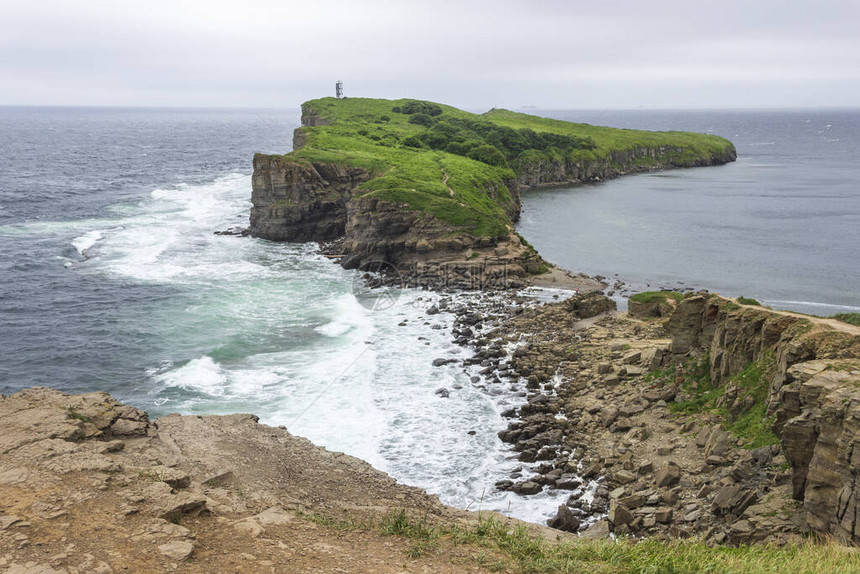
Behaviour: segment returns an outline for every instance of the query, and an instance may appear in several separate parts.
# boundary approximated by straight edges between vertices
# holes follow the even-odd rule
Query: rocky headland
[[[302,106],[302,125],[294,134],[293,152],[284,156],[256,154],[254,165],[250,235],[273,240],[328,242],[324,249],[348,268],[364,268],[380,262],[396,267],[408,284],[477,288],[522,287],[551,268],[513,229],[520,212],[520,193],[530,188],[596,182],[635,172],[672,168],[718,165],[736,160],[734,145],[718,136],[680,132],[648,132],[595,127],[498,110],[478,115],[430,102],[412,100],[324,99],[307,102]]]

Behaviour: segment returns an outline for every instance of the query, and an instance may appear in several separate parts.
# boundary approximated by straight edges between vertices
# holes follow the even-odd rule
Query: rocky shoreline
[[[633,308],[634,315],[615,312],[613,302],[596,291],[543,305],[513,294],[501,295],[492,313],[442,299],[441,307],[458,315],[452,335],[458,344],[472,346],[476,353],[462,364],[478,387],[502,389],[522,399],[520,407],[502,413],[511,423],[499,435],[523,465],[495,487],[527,497],[549,489],[571,493],[549,526],[591,537],[626,534],[664,539],[697,536],[716,544],[797,541],[815,531],[847,542],[857,542],[860,532],[853,518],[858,487],[854,479],[860,468],[852,458],[856,413],[860,403],[860,335],[847,324],[842,331],[812,320],[756,307],[745,307],[717,295],[691,293],[678,305],[671,299],[668,321],[664,309]],[[811,419],[819,419],[821,406],[808,399],[800,407],[797,400],[821,386],[839,393],[842,409],[838,414],[837,453],[828,442],[808,438],[822,432]],[[760,407],[764,439],[739,435],[737,421]],[[768,365],[755,381],[744,380],[746,369],[763,361]],[[714,397],[714,404],[690,408],[706,390]]]
[[[372,526],[401,511],[429,525],[437,523],[466,526],[477,523],[478,515],[448,507],[418,488],[404,486],[359,459],[320,448],[284,430],[259,424],[256,416],[248,414],[220,416],[168,415],[152,421],[145,412],[118,402],[105,392],[71,396],[48,388],[31,388],[9,396],[0,395],[0,571],[11,574],[108,574],[114,572],[415,572],[428,571],[450,573],[486,571],[469,558],[472,548],[444,543],[437,555],[409,559],[409,540],[379,534]],[[540,527],[528,526],[537,536],[549,536]],[[512,525],[523,523],[498,517]]]

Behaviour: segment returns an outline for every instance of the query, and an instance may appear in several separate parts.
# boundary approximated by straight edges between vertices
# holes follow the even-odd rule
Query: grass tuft
[[[76,408],[69,406],[67,410],[69,417],[79,420],[83,422],[88,423],[92,422],[92,419],[89,417],[77,412]]]
[[[844,313],[842,314],[837,314],[832,317],[837,320],[857,326],[860,326],[860,313]]]
[[[665,303],[667,299],[672,299],[677,303],[683,300],[684,296],[682,293],[671,291],[645,291],[632,295],[629,300],[644,304],[657,303]]]
[[[577,539],[555,542],[536,536],[523,524],[512,525],[494,517],[482,518],[472,525],[444,525],[429,527],[423,521],[411,522],[401,510],[383,520],[383,533],[411,538],[419,542],[432,538],[438,545],[443,542],[468,545],[482,549],[471,556],[477,564],[496,572],[541,573],[637,574],[658,573],[662,574],[685,573],[823,573],[844,574],[860,571],[860,554],[856,548],[843,547],[829,540],[813,540],[787,546],[763,545],[732,547],[723,546],[711,547],[697,538],[665,542],[649,539],[638,541],[634,539],[600,540]],[[412,549],[406,553],[412,556]]]

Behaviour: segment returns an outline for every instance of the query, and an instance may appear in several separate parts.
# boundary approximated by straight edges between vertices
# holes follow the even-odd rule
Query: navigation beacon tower
[[[341,81],[337,81],[336,84],[336,98],[340,99],[343,98],[343,82]]]

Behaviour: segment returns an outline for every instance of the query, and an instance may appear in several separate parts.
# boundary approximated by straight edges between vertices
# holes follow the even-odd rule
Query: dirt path
[[[789,311],[765,308],[770,312],[785,316],[795,317],[808,320],[814,325],[820,325],[829,327],[836,330],[848,333],[855,336],[860,336],[860,326],[856,326],[836,319],[820,317]],[[761,309],[764,307],[753,305],[742,305],[743,307],[755,309]]]
[[[442,182],[447,188],[451,197],[455,197],[455,193],[454,191],[451,187],[447,185],[447,183],[449,179],[449,175],[443,168],[442,171]]]

